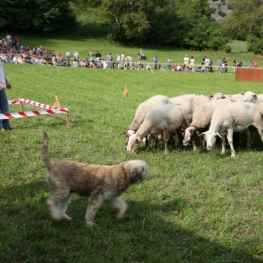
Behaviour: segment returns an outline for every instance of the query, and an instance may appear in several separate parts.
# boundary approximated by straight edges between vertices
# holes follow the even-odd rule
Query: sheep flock
[[[209,151],[213,149],[217,139],[221,140],[222,148],[221,155],[226,153],[225,147],[226,137],[230,148],[232,157],[236,156],[234,145],[238,143],[240,133],[246,133],[247,147],[249,148],[254,140],[255,136],[259,135],[263,143],[263,94],[256,94],[250,91],[242,93],[229,95],[220,93],[219,92],[209,96],[198,94],[187,94],[170,98],[163,95],[156,95],[139,104],[135,112],[135,115],[127,131],[120,133],[125,135],[125,149],[131,153],[137,150],[143,140],[146,145],[146,150],[150,150],[153,141],[156,149],[159,138],[163,138],[165,153],[168,153],[168,142],[175,138],[175,148],[182,144],[186,147],[192,147],[194,151],[199,148],[205,148]]]

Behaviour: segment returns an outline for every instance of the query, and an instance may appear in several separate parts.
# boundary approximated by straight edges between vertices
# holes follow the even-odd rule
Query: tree
[[[6,13],[5,20],[0,19],[0,26],[15,29],[37,29],[43,31],[50,31],[60,29],[64,26],[71,23],[75,20],[71,15],[68,1],[60,0],[26,0],[22,1],[18,0],[1,0],[4,1],[4,7],[1,2],[2,13]]]
[[[110,38],[118,42],[136,45],[145,45],[185,47],[195,49],[219,49],[224,45],[227,40],[226,35],[219,24],[216,23],[211,17],[213,10],[209,5],[208,1],[200,0],[109,0],[71,0],[71,3],[78,12],[92,12],[92,16],[101,21],[110,28]]]
[[[229,4],[233,6],[233,11],[228,18],[224,21],[223,26],[229,35],[232,39],[236,39],[245,40],[249,34],[260,38],[262,29],[263,19],[263,4],[262,0],[229,0]]]

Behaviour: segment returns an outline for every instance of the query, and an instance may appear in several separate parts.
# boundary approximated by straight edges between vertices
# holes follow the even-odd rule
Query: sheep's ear
[[[209,95],[208,97],[210,101],[213,97],[214,99],[214,96],[213,95]]]
[[[242,95],[246,95],[245,94],[244,92],[242,92],[238,94]]]
[[[119,133],[119,135],[122,135],[127,133],[127,131]]]
[[[136,136],[136,140],[139,142],[141,142],[141,137],[138,133]]]
[[[221,135],[217,132],[216,135],[222,139]]]
[[[203,137],[206,133],[207,132],[202,132],[204,133],[198,134],[199,137]]]

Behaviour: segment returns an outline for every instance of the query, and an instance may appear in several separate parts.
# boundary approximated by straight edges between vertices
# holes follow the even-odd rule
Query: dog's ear
[[[134,167],[133,171],[134,177],[134,183],[140,183],[144,178],[147,175],[148,171],[147,166],[145,162],[143,161],[137,160],[138,164]]]
[[[139,160],[130,160],[132,161],[127,161],[124,166],[127,172],[129,173],[133,180],[132,179],[132,183],[137,183],[141,182],[146,175],[147,175],[148,171],[147,165],[145,161]]]
[[[143,173],[145,168],[143,167],[136,167],[133,172],[134,172],[134,183],[138,183],[142,181],[143,179]]]

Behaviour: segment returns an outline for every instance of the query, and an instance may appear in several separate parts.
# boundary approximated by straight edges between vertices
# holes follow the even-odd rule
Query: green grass
[[[234,53],[246,53],[247,51],[247,45],[245,41],[243,41],[233,40],[228,43],[228,44],[231,48],[231,52]]]
[[[262,94],[262,83],[236,82],[234,74],[161,72],[109,70],[4,64],[5,73],[14,87],[6,92],[9,99],[25,98],[52,105],[57,94],[60,98],[61,104],[69,108],[71,128],[67,128],[64,115],[46,115],[11,120],[14,131],[0,134],[1,153],[0,158],[0,206],[1,214],[0,221],[1,231],[0,254],[1,262],[169,262],[191,263],[196,262],[218,263],[227,262],[263,262],[262,186],[262,142],[257,142],[250,151],[242,147],[237,150],[237,156],[231,159],[229,147],[225,156],[220,156],[220,146],[211,152],[199,151],[193,152],[190,147],[175,148],[171,144],[169,154],[165,155],[162,142],[158,144],[158,149],[145,152],[142,144],[136,153],[128,154],[124,149],[124,138],[118,134],[127,129],[134,115],[137,105],[155,94],[163,94],[170,97],[190,93],[199,93],[209,95],[219,91],[228,94],[249,90]],[[123,196],[128,205],[127,214],[122,221],[115,223],[114,219],[116,211],[106,206],[102,207],[97,214],[95,227],[91,228],[86,227],[84,218],[87,205],[87,199],[74,197],[69,207],[68,214],[73,218],[72,222],[56,222],[51,219],[45,200],[51,195],[45,180],[46,169],[40,158],[43,130],[50,136],[49,152],[54,162],[64,159],[111,165],[125,160],[142,159],[146,161],[149,167],[148,177],[142,184],[131,187]],[[138,48],[125,48],[90,39],[79,40],[41,39],[41,43],[49,48],[63,51],[69,46],[82,52],[90,48],[116,52],[120,50],[138,50]],[[186,51],[158,50],[148,49],[146,55],[158,52],[159,57],[165,58],[172,54],[179,60]],[[127,101],[122,93],[126,84],[129,89],[129,97]],[[186,52],[201,58],[205,52]],[[24,104],[24,111],[30,111],[37,108]],[[19,111],[19,105],[11,105],[11,112]],[[38,43],[40,39],[27,37],[27,41]],[[208,53],[213,57],[224,56],[218,53]]]

